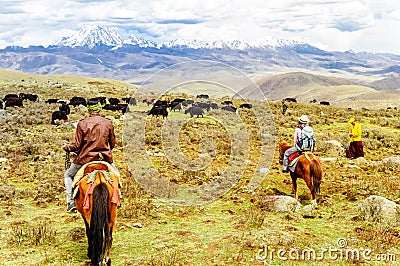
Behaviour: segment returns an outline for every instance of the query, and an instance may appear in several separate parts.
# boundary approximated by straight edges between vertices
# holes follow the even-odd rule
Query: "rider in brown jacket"
[[[72,183],[75,175],[82,166],[83,165],[89,162],[99,160],[104,160],[111,164],[118,174],[118,171],[113,163],[112,150],[115,145],[115,139],[114,128],[111,120],[100,116],[100,112],[102,107],[98,99],[94,98],[88,100],[87,105],[88,111],[90,115],[86,118],[79,121],[76,130],[75,142],[71,145],[66,144],[61,147],[66,151],[78,153],[78,154],[69,168],[64,175],[64,181],[66,192],[67,208],[67,212],[74,212],[76,209],[72,196]]]

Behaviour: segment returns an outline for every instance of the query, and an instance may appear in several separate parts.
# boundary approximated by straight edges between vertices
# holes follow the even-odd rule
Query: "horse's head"
[[[288,148],[292,147],[287,143],[289,142],[284,141],[283,142],[279,142],[278,144],[279,154],[279,160],[281,164],[283,160],[284,151],[285,152]]]

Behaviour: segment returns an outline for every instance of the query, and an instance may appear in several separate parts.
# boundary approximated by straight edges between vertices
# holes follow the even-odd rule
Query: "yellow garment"
[[[98,112],[100,112],[102,108],[102,106],[100,102],[96,103],[98,104],[92,105],[88,105],[87,108],[89,113]]]
[[[361,125],[357,122],[355,122],[354,127],[351,123],[350,128],[350,133],[353,135],[350,138],[350,142],[357,141],[361,141]]]

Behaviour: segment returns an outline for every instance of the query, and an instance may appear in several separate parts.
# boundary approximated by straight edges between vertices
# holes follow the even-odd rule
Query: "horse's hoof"
[[[318,204],[317,204],[316,200],[312,200],[311,205],[313,209],[316,208],[318,208]]]

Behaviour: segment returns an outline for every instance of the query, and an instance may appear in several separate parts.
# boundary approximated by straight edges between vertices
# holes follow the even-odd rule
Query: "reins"
[[[65,169],[68,170],[71,164],[70,157],[70,152],[66,151],[65,158]]]

